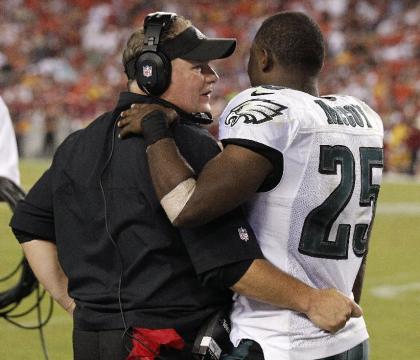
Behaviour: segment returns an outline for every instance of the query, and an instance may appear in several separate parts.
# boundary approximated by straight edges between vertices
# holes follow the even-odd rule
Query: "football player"
[[[383,163],[383,127],[381,119],[369,106],[355,97],[338,95],[320,97],[318,89],[318,76],[323,65],[324,47],[322,34],[317,24],[302,12],[281,12],[266,19],[257,33],[251,49],[248,71],[253,88],[245,90],[231,100],[220,118],[220,137],[225,150],[208,163],[198,177],[179,154],[174,141],[161,129],[162,138],[147,149],[149,165],[156,191],[169,218],[175,226],[195,226],[209,221],[243,203],[264,255],[281,270],[316,288],[334,288],[359,302],[369,238],[381,179]],[[237,295],[231,317],[233,325],[231,340],[237,348],[231,359],[368,359],[368,335],[363,317],[349,318],[343,329],[335,333],[322,330],[301,313],[265,304]],[[160,114],[162,129],[170,130],[168,111],[163,108],[139,106],[124,113],[120,123],[121,137],[144,130],[144,137],[150,136],[149,119]]]
[[[18,163],[18,154],[16,140],[14,132],[12,123],[8,109],[2,98],[0,96],[0,177],[4,177],[12,181],[17,185],[19,185],[20,181]]]

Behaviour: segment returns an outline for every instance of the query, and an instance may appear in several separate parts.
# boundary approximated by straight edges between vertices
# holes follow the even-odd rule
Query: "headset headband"
[[[178,14],[166,12],[156,12],[146,16],[143,26],[144,31],[144,35],[143,48],[141,53],[130,60],[124,66],[126,75],[130,79],[136,78],[136,64],[137,60],[143,53],[148,52],[157,52],[160,39],[162,32],[174,21]]]
[[[144,45],[143,52],[150,51],[156,52],[160,39],[162,32],[169,26],[177,16],[175,13],[163,12],[156,12],[151,14],[150,14],[145,18],[143,27],[144,29]]]

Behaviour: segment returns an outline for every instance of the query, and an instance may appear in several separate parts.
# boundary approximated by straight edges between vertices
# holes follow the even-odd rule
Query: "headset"
[[[158,47],[162,33],[165,30],[170,26],[177,16],[175,13],[163,12],[157,12],[148,15],[144,21],[144,37],[143,50],[135,61],[135,76],[138,86],[148,95],[158,96],[164,93],[169,86],[171,78],[171,61],[164,53],[159,51]]]

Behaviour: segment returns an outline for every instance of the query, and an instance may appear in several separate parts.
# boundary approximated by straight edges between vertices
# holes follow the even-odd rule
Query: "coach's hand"
[[[73,315],[74,311],[76,307],[76,305],[74,299],[70,298],[69,299],[66,304],[64,303],[62,304],[63,308],[71,315]]]
[[[152,112],[156,110],[162,111],[165,115],[165,118],[168,124],[168,125],[178,119],[178,115],[175,110],[168,108],[158,104],[132,104],[130,109],[123,111],[120,115],[120,119],[117,124],[120,129],[119,137],[124,138],[131,134],[138,135],[142,135],[142,121],[145,116]]]
[[[342,329],[351,317],[361,317],[363,314],[361,307],[352,300],[340,292],[335,289],[319,289],[314,290],[309,300],[308,310],[306,314],[308,317],[315,325],[324,330],[334,333]]]

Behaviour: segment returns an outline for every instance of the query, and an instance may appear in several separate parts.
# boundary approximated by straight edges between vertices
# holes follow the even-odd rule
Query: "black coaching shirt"
[[[232,295],[230,291],[203,286],[198,276],[229,264],[262,257],[252,230],[239,209],[232,212],[204,226],[189,230],[180,230],[173,227],[167,218],[156,197],[149,173],[143,138],[133,137],[123,140],[118,139],[118,129],[115,125],[121,111],[129,108],[132,103],[152,102],[151,98],[127,92],[121,94],[116,109],[99,117],[86,128],[70,135],[57,150],[51,166],[18,205],[11,223],[15,231],[24,232],[56,244],[60,263],[69,280],[69,295],[75,299],[77,305],[74,315],[75,328],[83,330],[100,330],[124,327],[119,304],[119,282],[121,278],[121,302],[124,315],[129,326],[152,328],[175,328],[182,333],[195,331],[209,315],[229,303]],[[206,163],[221,150],[205,129],[185,119],[174,125],[175,138],[182,154],[198,174]]]

